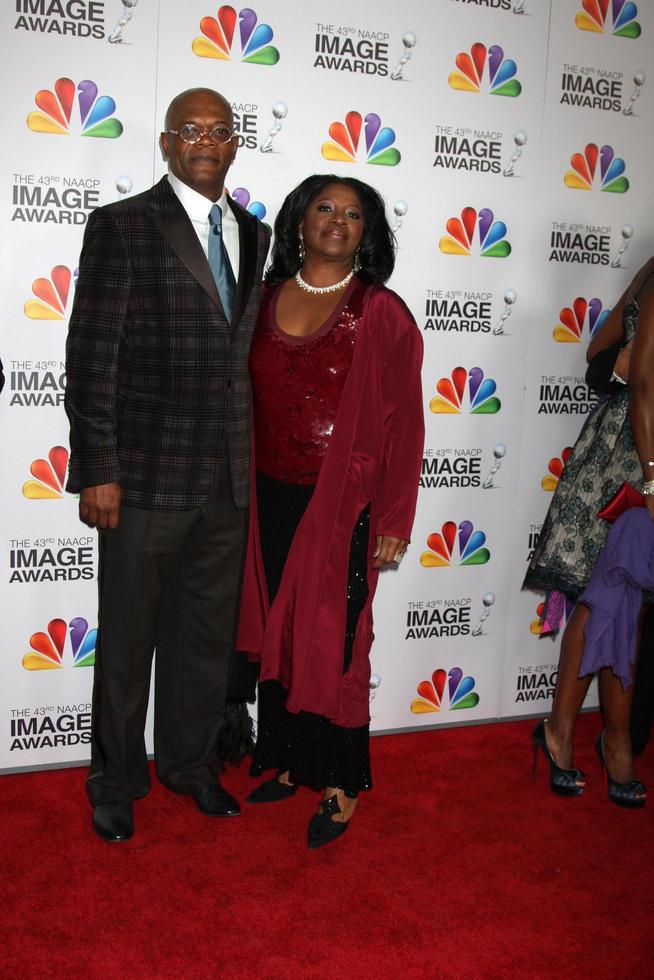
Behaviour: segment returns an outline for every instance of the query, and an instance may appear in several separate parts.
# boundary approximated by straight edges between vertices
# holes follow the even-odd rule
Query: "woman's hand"
[[[373,568],[378,569],[388,565],[399,564],[403,557],[408,546],[408,541],[395,537],[384,535],[376,536],[376,549],[373,555]]]
[[[633,339],[626,346],[622,348],[616,358],[613,370],[616,375],[626,383],[629,376],[629,371]]]

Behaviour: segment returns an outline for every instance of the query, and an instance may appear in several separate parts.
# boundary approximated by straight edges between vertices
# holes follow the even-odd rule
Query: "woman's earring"
[[[305,255],[304,241],[303,236],[301,232],[298,233],[299,239],[299,259],[300,267],[304,263]]]
[[[356,274],[362,267],[360,259],[360,248],[357,248],[354,255],[353,270]]]

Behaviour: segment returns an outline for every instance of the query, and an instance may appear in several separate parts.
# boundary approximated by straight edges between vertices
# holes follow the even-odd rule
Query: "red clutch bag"
[[[599,511],[597,516],[611,523],[615,522],[625,511],[633,507],[645,507],[646,503],[642,494],[629,483],[625,481],[610,501]]]

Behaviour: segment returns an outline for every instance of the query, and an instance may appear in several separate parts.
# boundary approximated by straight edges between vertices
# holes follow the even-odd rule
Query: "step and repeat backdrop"
[[[65,339],[85,223],[92,209],[150,186],[165,170],[156,144],[168,102],[189,86],[215,87],[231,101],[241,145],[229,178],[229,192],[262,220],[272,224],[285,194],[310,172],[332,172],[368,181],[383,193],[398,242],[397,269],[390,284],[409,304],[425,340],[424,400],[427,434],[414,539],[402,567],[382,576],[375,609],[371,714],[377,732],[547,712],[556,677],[558,643],[538,636],[539,596],[521,592],[521,582],[568,452],[595,400],[584,383],[586,344],[639,266],[654,252],[654,6],[647,0],[422,0],[364,2],[257,0],[257,8],[224,6],[205,0],[4,0],[0,17],[4,55],[0,69],[7,110],[3,122],[1,352],[6,382],[0,400],[3,450],[1,563],[0,770],[69,763],[89,758],[91,684],[96,635],[96,535],[77,520],[77,498],[66,494],[67,424],[63,408]]]

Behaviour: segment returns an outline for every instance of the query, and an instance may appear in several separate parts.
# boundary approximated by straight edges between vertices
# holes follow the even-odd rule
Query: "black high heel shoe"
[[[639,808],[644,806],[647,798],[643,795],[647,792],[645,785],[636,778],[625,783],[620,783],[614,780],[609,774],[604,752],[604,730],[600,734],[596,742],[596,749],[600,760],[604,783],[607,788],[610,801],[625,808]]]
[[[327,799],[323,799],[320,804],[321,809],[311,818],[308,827],[308,846],[313,850],[334,840],[346,832],[350,822],[339,822],[332,820],[332,815],[342,812],[339,806],[336,793]]]
[[[547,745],[545,733],[545,721],[541,720],[533,730],[533,738],[534,746],[532,780],[535,776],[538,749],[541,748],[549,764],[550,772],[550,787],[552,792],[561,796],[571,797],[582,795],[585,787],[578,785],[578,780],[585,780],[585,775],[581,770],[575,769],[568,770],[560,768],[556,763]]]
[[[282,773],[280,770],[274,777],[265,781],[251,793],[246,802],[251,803],[268,803],[280,801],[290,798],[295,794],[298,788],[298,784],[288,784],[280,782],[279,777]]]

